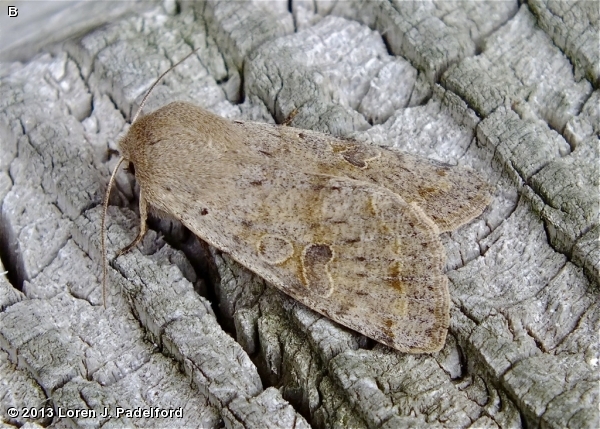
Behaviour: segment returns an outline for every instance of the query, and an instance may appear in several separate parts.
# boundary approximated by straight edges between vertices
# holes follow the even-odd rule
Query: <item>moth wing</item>
[[[312,172],[346,177],[371,183],[384,187],[401,196],[405,201],[418,204],[437,226],[440,232],[451,231],[479,216],[491,200],[490,187],[474,172],[461,166],[451,166],[428,159],[412,156],[393,149],[366,144],[351,140],[338,138],[321,133],[293,128],[254,123],[243,123],[247,145],[259,153],[282,160],[288,157],[299,157],[303,160],[301,168]]]
[[[195,233],[300,302],[341,324],[401,351],[417,353],[438,351],[444,344],[448,326],[449,298],[446,277],[443,273],[445,254],[435,227],[417,206],[408,203],[387,189],[368,183],[346,178],[300,172],[283,167],[249,165],[231,184],[215,190],[213,195],[200,202],[179,202],[186,209],[180,214],[183,223]]]
[[[177,125],[176,138],[151,124],[167,117],[171,122],[181,116],[173,113],[178,104],[156,111],[147,125],[143,118],[133,125],[141,129],[139,138],[154,137],[139,154],[135,172],[145,199],[151,206],[178,217],[191,231],[307,306],[348,327],[401,351],[417,353],[438,351],[443,346],[448,328],[449,308],[444,248],[437,235],[441,218],[437,211],[411,197],[419,194],[420,185],[405,185],[402,180],[415,181],[413,166],[395,152],[338,139],[322,134],[288,128],[225,121],[194,106],[185,106],[184,122]],[[191,127],[195,119],[219,122],[208,136],[204,127]],[[435,188],[452,187],[452,183],[438,180]],[[394,174],[393,169],[406,170],[411,174]],[[389,170],[377,173],[377,167]]]

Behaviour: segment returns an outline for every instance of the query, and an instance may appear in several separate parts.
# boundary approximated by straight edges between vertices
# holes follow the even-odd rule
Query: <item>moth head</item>
[[[147,121],[145,121],[146,117],[143,117],[133,123],[125,136],[119,141],[119,150],[123,159],[127,164],[131,163],[135,165],[140,161],[145,153],[145,148],[146,146],[152,138],[146,126]]]

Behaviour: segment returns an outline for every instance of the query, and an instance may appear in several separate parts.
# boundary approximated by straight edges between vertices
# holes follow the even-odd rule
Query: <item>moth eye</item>
[[[125,169],[126,171],[131,173],[131,174],[135,175],[135,168],[133,163],[131,162],[130,161]]]

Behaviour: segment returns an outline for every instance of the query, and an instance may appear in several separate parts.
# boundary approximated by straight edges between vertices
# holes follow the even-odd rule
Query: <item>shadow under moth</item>
[[[466,168],[450,166],[390,149],[289,126],[227,120],[189,103],[174,102],[138,119],[134,118],[128,132],[119,144],[122,158],[113,173],[106,195],[102,231],[103,256],[105,252],[105,219],[109,193],[121,161],[132,163],[139,186],[140,233],[120,254],[134,247],[145,234],[148,208],[172,215],[204,241],[230,255],[237,261],[304,305],[345,326],[400,351],[414,353],[437,352],[444,346],[449,322],[449,293],[445,273],[445,250],[439,236],[440,232],[451,231],[477,217],[490,202],[489,186],[477,175]]]

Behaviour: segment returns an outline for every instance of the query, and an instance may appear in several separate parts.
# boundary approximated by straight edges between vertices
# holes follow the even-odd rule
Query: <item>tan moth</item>
[[[286,126],[228,120],[189,103],[174,102],[132,122],[131,128],[119,144],[122,157],[114,171],[105,198],[102,225],[102,244],[105,257],[105,219],[109,193],[121,161],[132,163],[139,186],[140,233],[120,254],[134,247],[146,233],[146,216],[149,208],[172,215],[203,240],[231,256],[240,263],[304,305],[347,327],[403,352],[418,353],[439,351],[444,345],[449,322],[449,296],[445,268],[445,252],[439,236],[441,232],[453,230],[477,217],[490,202],[489,188],[481,178],[466,168],[449,166],[382,147],[373,146],[325,134]]]

